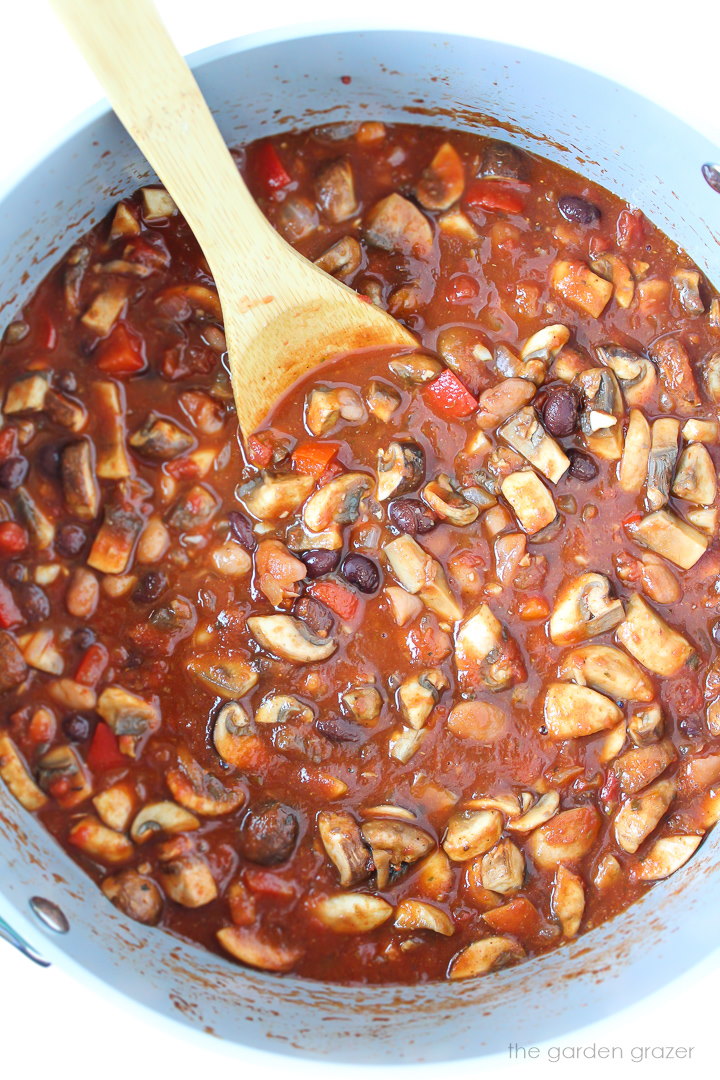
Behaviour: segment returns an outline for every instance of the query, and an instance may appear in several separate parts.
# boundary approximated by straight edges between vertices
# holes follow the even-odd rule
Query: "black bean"
[[[570,436],[576,429],[579,417],[578,397],[573,389],[564,385],[548,389],[542,409],[542,417],[544,426],[551,435],[558,437]]]
[[[319,637],[328,637],[333,629],[335,620],[333,614],[327,606],[312,596],[302,596],[294,602],[292,610],[293,614],[305,622],[313,634]]]
[[[315,727],[318,732],[331,741],[337,743],[358,741],[358,733],[352,729],[346,721],[338,717],[329,716],[316,718]]]
[[[80,651],[85,651],[96,641],[96,633],[89,627],[79,627],[72,633],[72,641],[74,646]]]
[[[391,524],[399,531],[413,536],[431,531],[437,523],[435,516],[429,508],[420,500],[408,498],[401,498],[393,501],[389,506],[388,515]]]
[[[346,581],[364,593],[374,593],[379,587],[381,578],[379,569],[375,563],[367,557],[358,553],[349,553],[342,562],[341,572]]]
[[[598,222],[601,216],[600,208],[581,197],[573,195],[564,195],[559,198],[557,203],[559,211],[566,220],[586,226],[590,226]]]
[[[77,379],[74,373],[70,371],[65,371],[60,373],[59,373],[55,380],[55,383],[58,389],[66,393],[74,393],[77,389]]]
[[[55,548],[58,554],[67,558],[72,558],[76,556],[81,552],[87,541],[87,536],[84,529],[80,526],[75,524],[66,524],[61,526],[56,535],[55,542]]]
[[[314,579],[324,575],[330,573],[336,569],[340,560],[340,552],[336,550],[320,549],[312,549],[299,553],[299,556],[306,566],[308,578]]]
[[[228,515],[228,519],[233,537],[246,551],[251,552],[257,548],[257,541],[250,522],[240,511],[231,511]]]
[[[165,574],[160,571],[149,571],[140,579],[132,593],[132,598],[135,603],[144,604],[155,601],[168,588],[168,580]]]
[[[29,466],[27,459],[21,456],[11,456],[0,464],[0,487],[10,490],[13,490],[21,486],[27,475]]]
[[[50,602],[44,590],[38,585],[31,583],[26,583],[19,586],[16,594],[19,604],[27,622],[31,624],[39,623],[49,618],[50,612]]]
[[[568,474],[575,479],[586,482],[594,479],[598,473],[598,466],[591,456],[581,451],[575,450],[570,450],[568,455],[571,462]]]
[[[89,738],[91,730],[91,724],[88,718],[80,714],[70,714],[63,719],[61,726],[64,734],[71,742],[84,742]]]
[[[5,576],[7,581],[11,584],[18,584],[27,580],[27,568],[19,562],[9,562],[5,569]]]
[[[243,820],[240,833],[240,848],[245,858],[262,865],[273,865],[287,860],[292,853],[296,843],[299,829],[297,818],[290,808],[276,802],[270,802],[249,811]]]
[[[35,460],[40,471],[46,476],[52,479],[56,479],[60,476],[62,447],[55,443],[47,443],[38,449]]]

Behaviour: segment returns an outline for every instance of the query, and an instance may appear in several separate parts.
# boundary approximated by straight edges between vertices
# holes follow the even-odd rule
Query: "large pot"
[[[334,1061],[391,1062],[466,1058],[550,1038],[618,1010],[679,976],[720,945],[716,911],[720,905],[720,832],[710,836],[690,864],[621,916],[542,959],[474,981],[418,987],[346,988],[249,971],[166,934],[125,920],[0,783],[0,935],[3,921],[44,956],[174,1021],[242,1045]],[[720,160],[720,151],[702,136],[642,98],[595,75],[547,57],[472,38],[414,32],[374,31],[238,40],[195,55],[193,68],[230,145],[297,126],[361,117],[448,125],[504,137],[583,173],[639,207],[686,250],[711,279],[719,280],[717,226],[720,197],[703,178],[702,165]],[[106,213],[114,202],[153,176],[115,117],[102,108],[80,123],[0,201],[0,309],[8,322],[60,252]],[[59,906],[70,927],[64,934],[51,931],[33,913],[28,903],[39,896]]]

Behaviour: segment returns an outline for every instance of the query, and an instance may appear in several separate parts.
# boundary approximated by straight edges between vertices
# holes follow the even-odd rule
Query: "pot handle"
[[[0,917],[0,940],[3,940],[14,947],[25,956],[39,966],[44,968],[51,967],[50,962],[46,960],[27,942],[18,934]]]

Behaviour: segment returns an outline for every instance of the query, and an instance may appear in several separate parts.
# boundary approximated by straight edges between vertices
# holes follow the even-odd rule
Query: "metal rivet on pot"
[[[715,191],[720,193],[720,164],[707,163],[702,166],[702,175],[710,187]]]
[[[70,925],[65,915],[59,907],[54,903],[41,897],[32,897],[29,903],[30,908],[42,924],[53,932],[63,934],[69,931]]]

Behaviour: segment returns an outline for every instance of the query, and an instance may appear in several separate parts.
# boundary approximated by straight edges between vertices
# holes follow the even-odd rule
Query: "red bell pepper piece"
[[[76,682],[89,687],[94,687],[99,681],[109,662],[108,650],[101,643],[93,643],[86,651],[78,667],[75,677]]]
[[[477,409],[478,401],[467,389],[452,371],[446,369],[434,380],[425,387],[424,395],[430,407],[436,411],[455,418],[467,417]]]
[[[111,728],[103,722],[98,722],[93,735],[86,759],[87,766],[94,772],[101,772],[127,765],[127,760],[120,752],[117,739]]]
[[[179,480],[194,479],[199,476],[199,468],[197,462],[189,458],[180,458],[166,464],[165,469],[168,474]]]
[[[21,526],[14,522],[4,522],[0,524],[0,555],[7,556],[11,556],[16,555],[22,552],[27,548],[29,540],[26,530]]]
[[[298,472],[311,475],[318,481],[334,462],[339,450],[339,444],[328,442],[308,442],[298,445],[292,454],[292,460],[295,468]]]
[[[22,623],[24,621],[21,613],[15,602],[14,598],[8,587],[0,580],[0,628],[7,629]]]
[[[269,142],[264,142],[255,148],[251,163],[253,176],[267,196],[289,185],[293,180],[284,167],[274,146]]]
[[[469,184],[464,195],[464,201],[467,206],[493,212],[504,212],[512,214],[522,213],[525,205],[524,195],[529,189],[529,185],[521,182],[496,179],[478,179]]]
[[[7,428],[0,432],[0,462],[4,462],[8,458],[15,455],[17,448],[17,432],[15,428]]]
[[[641,211],[637,210],[633,211],[625,209],[619,213],[616,226],[616,238],[618,247],[624,250],[636,248],[642,244],[644,237],[644,217]]]
[[[109,336],[101,343],[96,352],[96,362],[98,369],[105,373],[121,377],[134,375],[146,369],[146,362],[142,342],[123,325],[119,324],[113,330]]]
[[[356,615],[359,604],[359,598],[357,594],[339,582],[329,580],[313,582],[307,589],[307,593],[323,603],[334,612],[343,620],[350,620]]]
[[[280,899],[292,899],[296,894],[296,887],[294,883],[270,871],[251,868],[246,868],[244,875],[244,880],[250,890],[255,893]]]

